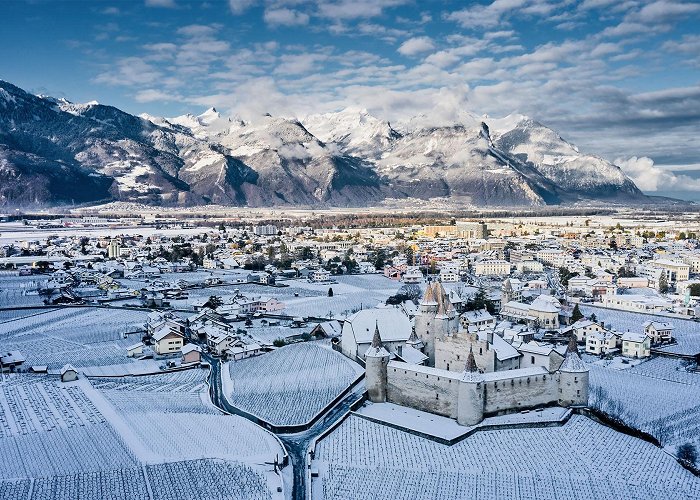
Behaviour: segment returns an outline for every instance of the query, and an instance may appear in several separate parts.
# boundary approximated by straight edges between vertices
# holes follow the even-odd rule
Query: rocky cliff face
[[[394,126],[360,109],[310,116],[302,121],[266,116],[252,123],[222,116],[213,108],[198,116],[188,115],[169,119],[144,115],[138,117],[98,103],[80,104],[31,94],[0,80],[0,204],[45,204],[124,200],[169,205],[216,203],[255,206],[290,205],[317,206],[371,206],[388,197],[420,199],[447,198],[463,204],[521,206],[552,204],[585,199],[643,200],[644,196],[618,168],[601,158],[582,154],[552,130],[526,117],[512,116],[502,120],[482,120],[468,114],[460,123],[433,125],[425,116]]]

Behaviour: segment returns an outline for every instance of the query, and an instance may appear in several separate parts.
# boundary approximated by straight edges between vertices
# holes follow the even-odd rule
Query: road
[[[329,428],[338,421],[363,394],[365,390],[364,381],[361,381],[350,393],[329,410],[307,430],[292,434],[276,434],[283,443],[288,454],[290,463],[293,468],[294,483],[292,493],[292,500],[301,500],[306,498],[306,457],[311,441]],[[211,364],[210,377],[210,396],[213,403],[225,412],[235,414],[235,410],[223,395],[221,377],[221,363],[219,359],[204,355],[204,359]]]

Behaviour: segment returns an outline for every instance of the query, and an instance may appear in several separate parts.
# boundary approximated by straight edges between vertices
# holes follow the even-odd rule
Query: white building
[[[506,276],[510,274],[510,263],[504,260],[485,260],[474,263],[474,274],[478,276]]]

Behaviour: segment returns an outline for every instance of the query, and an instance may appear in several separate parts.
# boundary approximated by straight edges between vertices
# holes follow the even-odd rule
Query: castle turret
[[[478,370],[471,346],[467,359],[465,370],[459,383],[457,413],[457,422],[461,425],[468,426],[475,425],[482,421],[484,417],[484,408],[485,404],[483,375]]]
[[[390,356],[389,352],[383,347],[377,322],[376,325],[372,343],[365,354],[365,381],[370,401],[377,403],[386,402],[387,398],[387,366]]]
[[[413,347],[413,348],[422,352],[425,346],[422,341],[418,337],[416,333],[416,329],[414,325],[411,334],[407,340],[406,345]]]
[[[424,296],[419,305],[419,309],[415,319],[414,327],[418,337],[423,343],[425,347],[424,353],[428,356],[428,364],[434,367],[435,359],[434,350],[435,328],[435,317],[437,313],[438,305],[433,287],[433,283],[429,282],[426,289]]]
[[[585,406],[588,404],[589,384],[589,370],[584,361],[580,358],[575,334],[571,334],[564,360],[559,369],[559,405],[567,407],[570,406]]]

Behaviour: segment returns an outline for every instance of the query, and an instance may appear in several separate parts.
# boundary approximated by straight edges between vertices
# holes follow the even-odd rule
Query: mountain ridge
[[[648,199],[620,169],[601,158],[583,153],[553,130],[528,117],[514,114],[499,120],[464,112],[460,123],[440,123],[425,115],[394,125],[358,107],[293,120],[266,115],[251,123],[236,117],[224,117],[213,107],[198,115],[189,114],[167,119],[144,114],[135,116],[111,106],[95,103],[77,104],[47,96],[36,96],[0,79],[0,205],[82,203],[116,200],[171,206],[195,205],[212,203],[247,206],[372,206],[386,199],[427,200],[446,197],[461,205],[494,206],[541,206],[589,200],[643,202]]]

